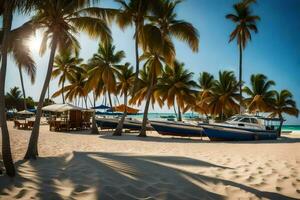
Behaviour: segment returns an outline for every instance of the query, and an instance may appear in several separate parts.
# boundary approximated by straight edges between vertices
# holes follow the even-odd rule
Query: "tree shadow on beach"
[[[222,170],[232,170],[225,166],[217,165],[204,161],[184,157],[174,156],[140,156],[128,154],[116,153],[84,152],[75,152],[58,157],[47,157],[32,161],[20,161],[16,164],[19,174],[14,180],[7,177],[0,177],[0,195],[4,195],[14,192],[14,198],[21,198],[30,199],[30,190],[36,190],[35,196],[41,199],[171,199],[223,199],[227,197],[213,192],[212,186],[220,184],[237,188],[254,195],[259,198],[278,199],[293,199],[281,194],[272,192],[261,191],[252,187],[229,180],[208,176],[199,172],[192,173],[183,169],[182,167],[205,168],[216,168]],[[13,190],[14,187],[18,188]]]

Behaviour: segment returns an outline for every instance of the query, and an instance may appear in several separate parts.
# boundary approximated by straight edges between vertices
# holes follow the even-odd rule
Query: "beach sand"
[[[90,135],[85,132],[57,133],[48,131],[48,126],[41,126],[39,144],[39,152],[40,156],[37,160],[29,161],[22,161],[31,131],[18,130],[11,128],[13,123],[9,122],[13,156],[15,161],[18,174],[14,179],[4,176],[0,176],[0,199],[85,199],[113,199],[117,200],[136,199],[168,199],[172,200],[181,199],[300,199],[300,134],[289,134],[276,141],[242,142],[210,142],[206,140],[182,138],[163,137],[154,132],[148,133],[149,137],[145,138],[136,137],[136,134],[127,134],[121,137],[113,137],[107,132],[103,132],[99,135]]]

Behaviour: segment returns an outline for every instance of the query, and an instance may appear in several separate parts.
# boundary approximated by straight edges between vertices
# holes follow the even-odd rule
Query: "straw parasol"
[[[113,107],[113,110],[119,112],[125,112],[125,107],[127,112],[129,114],[134,114],[138,113],[139,110],[128,106],[126,106],[123,104],[121,104],[121,105]]]

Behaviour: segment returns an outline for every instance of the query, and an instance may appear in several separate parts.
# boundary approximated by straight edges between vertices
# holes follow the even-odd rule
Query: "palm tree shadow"
[[[199,173],[192,173],[181,168],[182,166],[187,167],[192,167],[215,168],[225,170],[233,169],[200,160],[177,156],[140,156],[128,154],[118,153],[86,152],[75,152],[58,157],[52,157],[40,158],[36,161],[22,162],[17,162],[17,168],[20,174],[15,180],[11,181],[4,180],[5,185],[1,179],[0,182],[0,194],[5,195],[7,192],[7,188],[16,187],[21,188],[18,193],[13,196],[20,197],[25,196],[27,190],[37,190],[36,197],[43,199],[140,199],[144,198],[153,199],[224,199],[224,196],[211,191],[210,186],[220,184],[232,186],[253,194],[258,198],[281,199],[293,199],[278,193],[261,191],[252,187],[229,180],[209,176]],[[0,177],[2,179],[7,179],[7,177]]]

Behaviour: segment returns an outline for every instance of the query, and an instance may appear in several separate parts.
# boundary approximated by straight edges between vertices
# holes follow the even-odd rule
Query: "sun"
[[[41,38],[40,36],[36,34],[37,35],[32,36],[28,39],[27,44],[31,51],[34,52],[34,51],[37,52],[39,51],[41,43]]]

